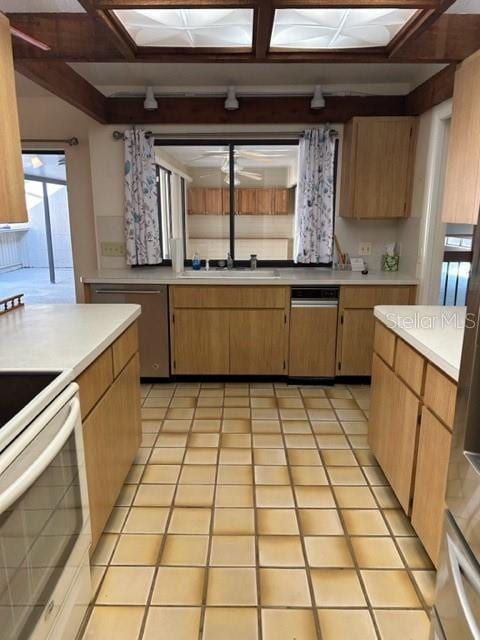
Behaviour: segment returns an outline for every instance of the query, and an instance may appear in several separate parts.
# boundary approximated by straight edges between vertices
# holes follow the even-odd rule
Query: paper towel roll
[[[184,253],[183,242],[182,238],[172,238],[170,241],[170,248],[172,263],[172,268],[175,273],[178,273],[184,270]]]

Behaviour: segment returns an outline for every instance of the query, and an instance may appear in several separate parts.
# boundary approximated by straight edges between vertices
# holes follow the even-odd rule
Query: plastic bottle
[[[200,255],[197,253],[196,252],[193,256],[192,261],[192,268],[197,271],[201,269],[201,262]]]

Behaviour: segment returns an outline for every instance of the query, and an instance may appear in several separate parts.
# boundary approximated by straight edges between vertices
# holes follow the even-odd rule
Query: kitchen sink
[[[230,270],[224,269],[218,270],[214,269],[209,271],[203,270],[196,271],[192,270],[185,271],[178,274],[178,277],[192,279],[273,279],[279,277],[279,272],[275,270],[258,269],[254,270],[246,269],[236,269]]]

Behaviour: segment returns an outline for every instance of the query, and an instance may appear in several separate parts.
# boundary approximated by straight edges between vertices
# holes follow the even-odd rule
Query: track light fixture
[[[310,105],[311,109],[323,109],[325,106],[325,99],[320,85],[316,85],[314,89],[314,93]]]
[[[237,110],[239,107],[239,102],[236,95],[235,87],[231,86],[228,89],[226,98],[224,104],[224,108],[227,110]]]
[[[144,109],[148,111],[153,111],[157,109],[158,107],[158,102],[155,97],[153,88],[151,87],[147,87],[146,90],[144,102]]]

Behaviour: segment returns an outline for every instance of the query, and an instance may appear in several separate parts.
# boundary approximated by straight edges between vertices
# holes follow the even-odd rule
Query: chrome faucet
[[[232,258],[230,251],[227,255],[227,268],[228,270],[232,270],[234,267],[234,262]]]
[[[251,270],[255,270],[257,267],[257,254],[251,254],[250,257],[250,268]]]

